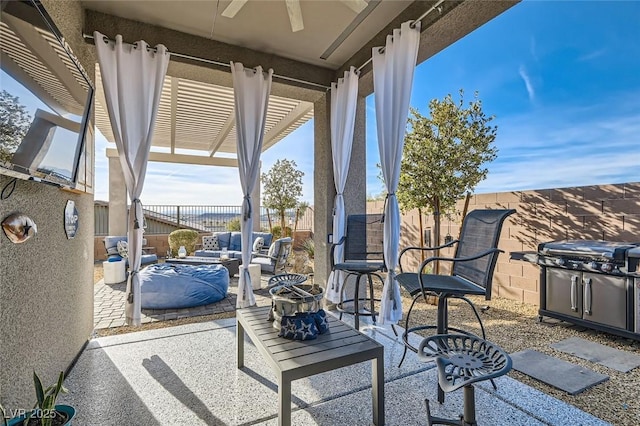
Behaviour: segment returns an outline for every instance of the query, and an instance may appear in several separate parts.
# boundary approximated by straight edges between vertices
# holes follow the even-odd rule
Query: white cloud
[[[529,98],[532,103],[535,99],[535,91],[530,78],[523,64],[519,68],[519,74],[522,79],[523,79]]]
[[[587,108],[580,106],[560,105],[530,114],[504,118],[499,123],[498,137],[496,141],[499,151],[497,160],[489,165],[489,176],[477,187],[477,192],[489,192],[628,182],[640,180],[638,169],[640,162],[637,145],[637,136],[640,132],[640,104],[635,93],[617,98],[615,103],[604,102],[591,105]]]
[[[607,49],[604,48],[589,52],[583,55],[578,58],[578,61],[587,61],[595,59],[600,57],[606,53]]]

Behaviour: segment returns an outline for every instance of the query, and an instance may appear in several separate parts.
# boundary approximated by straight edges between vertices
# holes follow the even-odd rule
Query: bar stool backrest
[[[344,261],[364,260],[384,262],[384,251],[383,247],[384,225],[382,214],[359,214],[355,215],[349,215],[347,219],[346,234],[344,256]]]
[[[513,208],[508,210],[474,210],[467,214],[464,220],[459,241],[455,254],[455,258],[470,257],[497,247],[503,223],[508,216],[516,212]],[[466,279],[486,289],[485,297],[488,301],[491,296],[491,286],[493,274],[499,253],[496,252],[488,256],[484,256],[476,260],[461,262],[454,262],[453,269],[453,275]]]

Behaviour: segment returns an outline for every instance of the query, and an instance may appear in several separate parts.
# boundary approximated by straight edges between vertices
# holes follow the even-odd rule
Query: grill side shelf
[[[537,264],[538,262],[538,253],[534,251],[519,251],[521,252],[515,251],[517,252],[510,252],[510,260],[523,261],[529,262],[530,263]]]

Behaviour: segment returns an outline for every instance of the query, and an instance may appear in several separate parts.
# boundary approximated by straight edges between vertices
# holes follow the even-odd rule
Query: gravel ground
[[[508,374],[513,378],[615,425],[640,425],[640,367],[628,373],[621,373],[617,371],[553,349],[549,345],[571,337],[578,337],[622,350],[640,354],[640,342],[582,328],[547,318],[541,324],[537,319],[537,306],[494,297],[490,302],[480,298],[472,298],[477,307],[489,306],[488,310],[480,313],[487,335],[487,339],[499,345],[509,353],[530,349],[538,351],[609,376],[609,380],[591,388],[577,395],[570,395],[513,370]],[[101,330],[99,335],[103,336],[233,317],[234,312],[224,314],[204,316],[147,324],[137,328],[123,327]],[[469,306],[462,302],[453,300],[449,305],[449,322],[451,326],[456,327],[480,334],[480,330]],[[436,306],[418,301],[412,315],[412,324],[436,324]],[[97,263],[94,269],[94,282],[98,282],[102,277],[102,263]],[[411,301],[405,297],[402,303],[406,313]]]
[[[538,351],[609,376],[609,380],[573,396],[531,378],[514,370],[509,373],[511,377],[606,421],[616,425],[640,425],[640,367],[628,373],[623,373],[565,353],[552,349],[550,345],[570,337],[577,337],[640,355],[640,342],[590,330],[547,318],[540,324],[537,319],[537,306],[519,303],[508,299],[495,298],[489,301],[479,298],[471,298],[477,307],[490,306],[486,312],[480,312],[486,331],[487,339],[499,345],[509,353],[530,349]],[[470,307],[462,301],[452,301],[449,305],[449,325],[480,334],[480,330]],[[411,317],[411,324],[436,324],[436,306],[419,301],[414,308]],[[410,304],[410,299],[406,298],[402,301],[406,313]]]

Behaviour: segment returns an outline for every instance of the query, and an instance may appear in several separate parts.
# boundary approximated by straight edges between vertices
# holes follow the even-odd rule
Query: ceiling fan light
[[[296,32],[304,29],[304,24],[299,0],[286,0],[287,11],[289,16],[292,32]]]
[[[249,0],[232,0],[229,4],[224,10],[221,14],[222,16],[230,18],[233,18],[247,2]]]
[[[339,0],[356,13],[360,13],[361,12],[366,8],[368,4],[367,1],[363,0]]]

